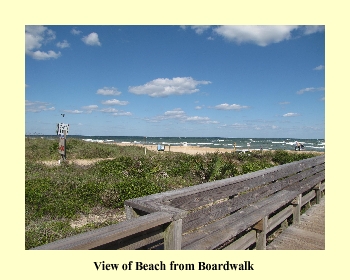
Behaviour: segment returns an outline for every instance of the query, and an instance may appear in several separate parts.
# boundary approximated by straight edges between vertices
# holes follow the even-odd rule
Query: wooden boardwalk
[[[292,225],[286,229],[275,239],[265,248],[268,250],[325,250],[325,197],[323,197],[319,204],[314,205],[304,213],[301,217],[299,224]]]

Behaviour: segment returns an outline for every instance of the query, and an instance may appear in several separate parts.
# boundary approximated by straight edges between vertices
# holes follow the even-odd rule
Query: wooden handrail
[[[47,244],[31,249],[34,250],[74,250],[93,249],[106,244],[118,241],[131,236],[140,232],[146,231],[155,227],[171,223],[172,219],[172,215],[165,212],[157,212],[142,216],[113,225],[94,230],[69,237]]]

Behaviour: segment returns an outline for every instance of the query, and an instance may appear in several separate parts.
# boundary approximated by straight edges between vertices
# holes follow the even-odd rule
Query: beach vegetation
[[[124,146],[85,142],[78,139],[67,139],[67,151],[68,159],[104,159],[88,165],[80,165],[68,160],[56,165],[46,165],[45,161],[57,162],[60,158],[57,141],[46,139],[26,139],[25,146],[25,247],[28,249],[91,229],[100,227],[120,221],[120,216],[111,215],[104,219],[89,221],[78,226],[73,227],[71,222],[93,214],[99,217],[106,217],[105,213],[116,212],[122,212],[125,200],[170,190],[187,187],[211,181],[223,179],[318,155],[313,153],[292,153],[285,151],[275,151],[240,153],[228,152],[223,154],[219,152],[193,155],[171,152],[156,152],[148,151],[145,156],[144,147],[134,146]],[[99,209],[98,215],[95,209]]]

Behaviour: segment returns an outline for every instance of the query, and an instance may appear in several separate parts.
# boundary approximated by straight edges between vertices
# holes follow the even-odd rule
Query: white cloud
[[[98,89],[96,93],[96,94],[105,95],[119,95],[122,93],[116,89],[118,88],[110,87],[105,87],[101,89]]]
[[[323,70],[325,68],[324,65],[320,65],[316,67],[312,70]]]
[[[64,112],[74,114],[82,114],[83,112],[84,111],[76,110],[64,110]]]
[[[195,109],[198,110],[202,109],[202,106],[196,106]]]
[[[284,26],[286,25],[257,25],[251,26],[245,25],[247,26],[221,26],[214,28],[214,32],[224,37],[225,38],[238,44],[245,43],[252,43],[256,44],[260,46],[266,46],[273,43],[277,43],[291,38],[291,32],[299,27],[298,26],[290,25]]]
[[[181,119],[185,117],[185,113],[181,108],[178,108],[174,109],[170,111],[166,111],[162,117],[160,118],[165,119],[176,118]]]
[[[216,124],[220,123],[217,121],[213,121],[209,119],[211,118],[207,117],[193,116],[191,117],[187,117],[186,116],[185,121],[195,122],[203,124]]]
[[[202,34],[205,31],[209,29],[211,27],[208,25],[195,25],[190,27],[192,28],[190,29],[196,30],[194,31],[198,34]]]
[[[53,58],[56,59],[62,54],[59,52],[57,53],[51,50],[46,52],[39,50],[42,46],[48,43],[56,38],[55,33],[51,30],[46,27],[37,25],[39,26],[25,26],[25,53],[35,59],[40,60],[45,60]]]
[[[96,105],[87,105],[89,106],[85,106],[81,108],[87,112],[85,113],[92,113],[90,112],[94,111],[98,109],[98,106]]]
[[[118,109],[113,108],[109,107],[111,108],[105,108],[100,110],[100,112],[106,113],[110,113],[115,116],[131,116],[132,114],[131,112],[127,112],[116,110]]]
[[[281,42],[293,38],[297,38],[301,36],[306,36],[318,32],[324,32],[325,27],[321,25],[309,25],[305,26],[291,25],[226,25],[213,27],[205,25],[195,25],[190,28],[194,30],[199,36],[209,29],[211,29],[213,33],[222,37],[237,44],[248,43],[256,44],[256,45],[264,47],[271,44]],[[206,39],[212,40],[215,38],[211,35]],[[179,26],[184,30],[188,27],[185,26]]]
[[[152,97],[163,97],[172,95],[176,95],[191,94],[199,91],[197,86],[202,84],[206,85],[212,83],[209,81],[197,81],[190,77],[177,77],[172,79],[164,78],[159,78],[140,86],[133,86],[129,87],[129,92],[139,95],[148,95]]]
[[[291,103],[287,101],[285,102],[281,102],[278,104],[283,105],[287,105]]]
[[[191,117],[187,117],[186,120],[191,121],[207,121],[211,120],[207,117],[204,117],[195,116]]]
[[[72,34],[74,35],[78,35],[83,32],[75,28],[74,27],[71,31]]]
[[[119,111],[119,112],[114,113],[111,115],[118,116],[130,116],[133,114],[130,112]]]
[[[53,58],[56,59],[61,56],[61,53],[59,52],[57,53],[53,51],[44,52],[37,50],[39,51],[31,52],[29,55],[33,58],[37,60],[45,60]]]
[[[105,109],[101,109],[100,111],[106,113],[116,113],[119,111],[117,109],[113,108],[103,108]]]
[[[297,113],[287,113],[282,116],[284,117],[292,117],[299,116],[299,114]]]
[[[37,101],[33,101],[25,100],[25,110],[28,112],[36,112],[47,111],[51,111],[55,110],[55,107],[47,107],[50,106],[50,103],[43,102]]]
[[[305,88],[298,91],[297,90],[297,94],[302,94],[306,92],[312,92],[323,91],[326,89],[323,87],[316,88],[312,87],[308,87],[310,88]]]
[[[230,105],[226,103],[218,105],[217,104],[214,108],[218,110],[236,110],[247,109],[248,107],[249,106],[244,106],[236,104],[232,104]]]
[[[67,41],[67,40],[62,41],[64,42],[58,42],[56,45],[57,47],[62,48],[66,48],[70,47],[70,45]]]
[[[126,105],[130,102],[126,101],[122,101],[115,99],[110,100],[102,101],[101,103],[105,105]]]
[[[85,44],[93,46],[101,46],[101,44],[99,40],[98,35],[97,33],[93,32],[88,35],[83,37],[82,40]]]
[[[219,123],[216,121],[212,121],[209,117],[191,116],[187,116],[185,112],[180,108],[175,108],[175,109],[168,111],[167,111],[162,115],[157,116],[151,119],[147,119],[147,121],[154,122],[159,122],[165,120],[175,119],[182,122],[194,122],[204,124],[215,124]]]
[[[87,105],[89,106],[84,106],[83,109],[88,110],[96,110],[98,107],[98,105]]]

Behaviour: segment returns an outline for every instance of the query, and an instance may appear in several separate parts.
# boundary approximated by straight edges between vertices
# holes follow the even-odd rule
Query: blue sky
[[[25,134],[55,134],[57,122],[70,123],[70,135],[143,136],[171,136],[228,137],[325,138],[325,26],[242,26],[160,26],[104,26],[100,25],[88,26],[51,26],[25,26]]]

